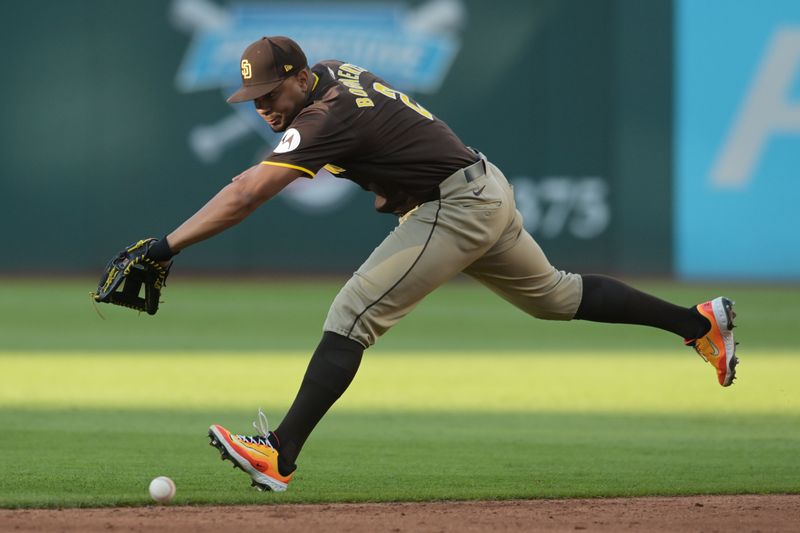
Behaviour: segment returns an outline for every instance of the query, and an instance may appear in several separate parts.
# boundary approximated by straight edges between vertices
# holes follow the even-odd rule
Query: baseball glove
[[[91,293],[93,299],[97,302],[107,303],[127,307],[153,315],[158,311],[160,293],[165,285],[171,263],[165,267],[158,261],[148,256],[148,252],[158,240],[153,238],[147,238],[127,247],[109,261],[101,278],[96,292]],[[139,295],[144,285],[144,297]]]

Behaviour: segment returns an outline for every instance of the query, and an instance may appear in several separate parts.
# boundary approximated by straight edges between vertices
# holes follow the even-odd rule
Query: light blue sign
[[[243,50],[252,42],[266,35],[286,35],[297,41],[306,53],[310,64],[327,59],[341,59],[357,64],[391,80],[395,87],[412,92],[435,92],[441,84],[460,46],[456,31],[463,22],[463,8],[456,2],[447,9],[424,12],[416,11],[403,4],[294,3],[233,4],[226,12],[219,13],[216,24],[207,25],[197,32],[177,75],[177,86],[186,92],[221,87],[229,91],[241,85],[239,59]]]
[[[679,0],[676,4],[676,52],[675,191],[674,202],[676,272],[683,278],[774,279],[800,279],[800,3],[796,0]]]

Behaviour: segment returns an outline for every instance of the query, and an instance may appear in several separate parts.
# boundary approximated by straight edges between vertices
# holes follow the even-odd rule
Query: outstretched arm
[[[239,223],[266,201],[272,198],[290,183],[302,175],[300,170],[271,165],[257,164],[236,177],[197,212],[166,237],[171,250],[175,253],[195,243],[209,238]]]

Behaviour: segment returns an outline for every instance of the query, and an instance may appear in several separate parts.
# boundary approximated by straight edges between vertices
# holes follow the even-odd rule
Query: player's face
[[[304,70],[299,73],[285,80],[271,92],[253,101],[257,111],[274,132],[279,132],[285,131],[305,104],[308,76]]]

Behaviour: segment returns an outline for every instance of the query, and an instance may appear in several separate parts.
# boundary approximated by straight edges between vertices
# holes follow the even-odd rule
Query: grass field
[[[721,293],[737,300],[741,364],[737,384],[726,390],[717,385],[712,369],[670,334],[639,327],[533,321],[473,283],[452,283],[433,295],[367,353],[354,384],[312,436],[299,462],[300,468],[287,494],[261,494],[250,488],[247,476],[230,468],[207,443],[206,429],[213,422],[245,434],[259,406],[277,423],[292,400],[339,282],[190,281],[175,275],[156,318],[103,305],[101,321],[88,300],[94,280],[0,281],[0,507],[131,505],[148,503],[147,483],[158,474],[173,477],[178,487],[177,503],[323,502],[449,499],[800,492],[800,397],[793,379],[800,371],[800,350],[794,334],[799,320],[800,287],[714,286],[645,283],[640,287],[685,306]]]

